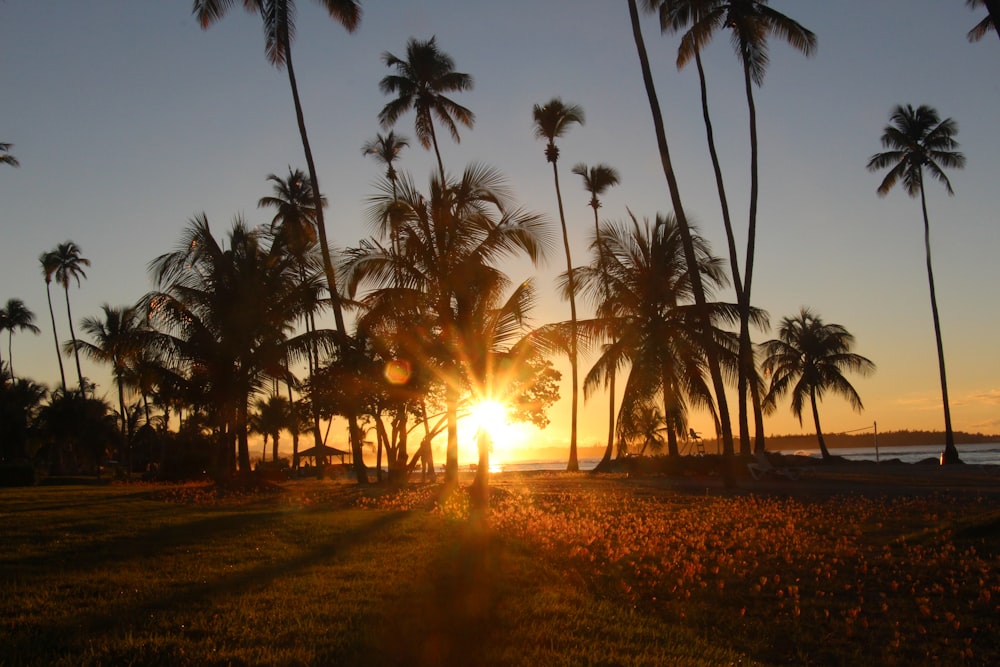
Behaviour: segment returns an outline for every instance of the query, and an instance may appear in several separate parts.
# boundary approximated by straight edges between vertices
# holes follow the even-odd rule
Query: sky
[[[818,50],[810,59],[775,39],[764,85],[755,91],[760,149],[760,190],[753,302],[771,314],[772,331],[754,334],[756,341],[774,337],[779,320],[808,305],[827,322],[844,325],[856,338],[856,350],[879,368],[871,378],[850,377],[866,407],[859,415],[841,398],[829,395],[819,408],[826,433],[878,426],[878,430],[943,430],[940,383],[930,309],[920,204],[899,189],[882,199],[875,194],[882,176],[865,170],[895,104],[928,104],[957,122],[966,169],[950,173],[954,198],[935,182],[927,188],[935,276],[955,430],[1000,434],[1000,322],[998,241],[1000,42],[993,33],[973,45],[964,36],[982,17],[954,0],[773,1],[769,3],[817,34]],[[8,0],[0,3],[0,142],[10,142],[21,167],[0,166],[0,302],[20,297],[36,315],[42,335],[16,334],[13,349],[15,373],[55,386],[59,379],[38,255],[71,238],[92,263],[84,282],[70,291],[75,320],[99,314],[101,304],[131,305],[152,287],[146,268],[151,259],[173,249],[189,220],[203,211],[220,236],[237,214],[258,225],[271,219],[255,202],[271,192],[266,176],[305,167],[286,74],[267,63],[259,18],[237,9],[207,31],[198,27],[188,1],[116,0]],[[560,176],[575,265],[584,263],[593,217],[573,164],[606,163],[620,170],[621,184],[604,195],[601,219],[624,220],[629,209],[641,218],[671,211],[624,0],[512,0],[502,3],[432,0],[363,3],[362,25],[351,35],[308,0],[300,0],[293,56],[321,189],[328,197],[327,230],[336,248],[352,247],[371,234],[363,213],[383,169],[359,150],[379,130],[377,114],[388,99],[378,90],[385,50],[404,56],[407,39],[434,37],[476,87],[454,98],[477,114],[474,129],[461,128],[461,142],[440,141],[446,170],[457,175],[471,162],[485,163],[504,172],[519,204],[559,225],[551,170],[532,128],[531,107],[557,97],[584,108],[586,122],[560,139]],[[724,233],[707,149],[695,70],[676,70],[677,36],[660,36],[655,18],[646,16],[643,26],[685,209],[718,255],[725,255]],[[744,247],[749,185],[748,120],[741,68],[724,33],[704,53],[710,105],[740,247]],[[534,276],[544,299],[534,318],[536,325],[569,318],[569,306],[555,295],[555,277],[566,265],[556,245],[544,266],[513,262],[507,270],[516,281]],[[606,439],[606,399],[599,394],[582,405],[580,445],[598,445]],[[568,440],[569,387],[566,382],[547,429],[534,434],[533,446],[561,446]],[[435,165],[433,155],[413,141],[398,166],[425,186]],[[813,433],[809,417],[801,427],[784,401],[764,426],[768,434]],[[114,403],[108,372],[84,360],[84,371]],[[59,337],[70,338],[61,293],[53,292]],[[709,415],[694,413],[690,421],[698,432],[715,433]],[[413,138],[410,113],[394,129]]]

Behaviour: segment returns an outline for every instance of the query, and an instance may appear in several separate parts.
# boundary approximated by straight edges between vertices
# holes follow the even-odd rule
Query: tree
[[[67,390],[65,374],[55,318],[52,304],[50,287],[52,279],[57,267],[57,259],[51,252],[43,252],[39,257],[46,286],[47,300],[53,332],[54,341],[57,354],[57,359],[60,373],[61,387],[64,394]]]
[[[749,333],[749,309],[752,302],[752,284],[755,250],[759,185],[757,124],[753,85],[762,85],[769,60],[768,37],[776,35],[808,57],[816,50],[816,38],[814,34],[789,17],[769,7],[766,0],[680,0],[660,2],[661,28],[676,31],[690,22],[691,26],[682,38],[677,61],[679,69],[694,57],[698,65],[702,89],[703,111],[707,123],[708,116],[704,77],[699,54],[720,28],[728,28],[731,32],[731,42],[743,67],[745,92],[748,106],[751,156],[750,165],[750,195],[745,266],[743,280],[736,284],[743,311],[740,324],[741,363],[738,390],[741,449],[749,454],[749,434],[746,403],[748,390],[753,394],[756,408],[758,399],[752,348]],[[763,426],[758,409],[756,431],[759,443],[763,443]],[[715,164],[720,201],[724,201],[724,191],[721,184],[721,173]]]
[[[104,318],[88,317],[81,322],[81,331],[91,337],[91,341],[73,339],[67,343],[66,349],[78,353],[82,350],[85,355],[95,362],[109,365],[116,384],[123,442],[129,443],[132,435],[128,427],[128,414],[125,401],[124,389],[130,365],[137,357],[141,348],[140,333],[143,323],[136,306],[116,307],[104,304],[100,307]],[[131,466],[131,455],[126,453],[126,462]]]
[[[265,447],[269,435],[272,443],[272,462],[278,461],[279,451],[279,437],[281,429],[292,428],[291,419],[290,404],[288,400],[278,395],[270,395],[266,399],[258,400],[256,405],[258,421],[257,426],[260,433],[264,435]]]
[[[575,471],[579,469],[577,449],[577,429],[579,384],[578,375],[578,344],[576,328],[577,317],[576,300],[576,289],[567,227],[559,184],[557,163],[560,151],[555,142],[555,138],[563,137],[573,124],[584,124],[584,114],[582,108],[576,105],[565,104],[557,97],[542,105],[533,105],[534,132],[536,137],[546,141],[545,156],[547,161],[552,164],[567,270],[567,293],[570,304],[571,316],[569,338],[569,355],[571,370],[571,417],[570,450],[567,471]]]
[[[854,344],[854,337],[841,325],[824,323],[820,317],[807,308],[802,308],[797,316],[783,318],[778,330],[778,338],[763,343],[765,357],[762,368],[772,377],[764,405],[773,410],[777,400],[791,391],[791,410],[801,423],[805,399],[809,398],[819,446],[824,459],[831,458],[823,437],[817,405],[827,390],[845,397],[858,412],[863,410],[862,402],[857,392],[844,375],[848,370],[866,377],[875,371],[875,364],[866,358],[850,351]]]
[[[600,164],[589,167],[584,163],[578,163],[572,169],[572,173],[581,176],[585,190],[591,195],[589,204],[593,210],[595,229],[594,244],[597,250],[599,267],[604,271],[603,247],[602,243],[598,213],[601,203],[599,197],[605,193],[609,188],[619,184],[620,178],[618,171],[612,167],[604,164]],[[595,470],[600,470],[607,466],[610,462],[612,454],[615,434],[616,374],[612,372],[607,378],[607,385],[609,396],[609,419],[608,438],[605,451]]]
[[[433,147],[438,163],[440,183],[447,182],[433,121],[434,116],[447,128],[456,144],[460,142],[456,121],[471,129],[475,120],[474,113],[450,99],[445,94],[472,90],[474,83],[470,74],[455,72],[453,59],[437,47],[435,36],[428,40],[422,41],[412,38],[407,43],[405,60],[387,52],[383,53],[382,60],[388,67],[395,68],[397,73],[385,76],[380,82],[379,87],[384,94],[397,96],[383,107],[378,117],[383,129],[390,129],[401,116],[412,108],[415,112],[415,135],[425,149]]]
[[[12,381],[16,379],[13,368],[12,353],[12,342],[15,331],[28,331],[37,335],[41,331],[35,323],[35,315],[24,303],[21,299],[11,298],[0,311],[0,331],[8,331],[8,357],[7,362],[10,375]]]
[[[285,67],[287,72],[292,93],[298,127],[309,174],[310,185],[313,195],[316,226],[319,238],[322,262],[333,309],[336,327],[341,336],[346,336],[346,327],[327,236],[323,211],[323,201],[305,123],[293,65],[291,45],[295,32],[295,0],[242,0],[242,4],[247,11],[259,14],[263,21],[266,55],[270,63],[278,68]],[[317,0],[323,9],[350,32],[354,31],[360,23],[361,6],[356,0]],[[193,11],[204,30],[220,19],[237,4],[237,0],[194,0]],[[360,443],[352,439],[352,443],[360,448]],[[344,338],[341,346],[347,346]]]
[[[391,130],[385,135],[377,133],[375,138],[366,142],[361,149],[363,155],[372,157],[378,162],[386,166],[385,177],[395,186],[397,175],[394,164],[404,149],[410,145],[406,136],[397,135]]]
[[[7,164],[13,167],[19,167],[20,165],[16,157],[9,153],[10,150],[13,146],[13,144],[0,142],[0,164]]]
[[[954,442],[947,386],[944,353],[931,259],[930,231],[923,177],[925,170],[935,179],[942,183],[950,196],[954,193],[944,168],[964,168],[965,156],[957,151],[958,144],[954,137],[958,131],[957,123],[950,118],[941,120],[936,110],[924,104],[915,109],[910,105],[894,107],[890,115],[890,123],[883,131],[881,142],[886,151],[873,155],[866,164],[869,171],[889,169],[877,191],[880,197],[886,196],[897,183],[901,182],[910,197],[920,197],[924,228],[925,251],[932,315],[935,333],[945,424],[945,448],[941,463],[958,463],[959,457]]]
[[[619,415],[633,415],[642,406],[659,398],[662,416],[667,420],[667,443],[670,456],[679,456],[677,435],[686,431],[686,417],[690,406],[705,407],[716,415],[709,384],[707,339],[717,356],[728,348],[727,359],[735,347],[732,336],[714,325],[738,321],[738,307],[720,303],[708,303],[710,330],[706,336],[702,329],[701,313],[693,301],[693,282],[688,271],[679,226],[675,217],[658,215],[652,225],[648,219],[641,223],[633,216],[627,223],[605,222],[600,233],[603,245],[603,268],[598,261],[580,269],[581,289],[597,302],[597,318],[580,323],[586,339],[602,338],[609,340],[585,380],[585,391],[591,391],[601,380],[622,369],[628,369]],[[723,263],[710,254],[707,243],[696,234],[693,238],[698,256],[698,269],[704,285],[721,286],[725,281]],[[621,424],[620,434],[629,430],[628,424]]]
[[[284,376],[286,358],[303,358],[308,352],[310,339],[330,346],[333,338],[314,331],[311,339],[303,336],[290,337],[295,323],[315,297],[316,284],[301,284],[293,259],[273,246],[267,247],[260,232],[249,229],[242,220],[235,220],[223,246],[212,234],[204,214],[192,220],[183,234],[177,249],[156,259],[149,265],[157,290],[143,298],[151,320],[160,327],[155,346],[168,355],[168,360],[184,367],[192,385],[198,388],[200,395],[196,402],[206,407],[219,434],[223,467],[232,469],[232,456],[235,445],[240,472],[250,471],[247,424],[250,399],[271,379]]]
[[[41,260],[48,280],[50,266],[55,279],[64,289],[71,340],[76,340],[75,332],[69,297],[69,287],[71,279],[75,279],[79,288],[82,278],[87,278],[83,268],[90,266],[90,261],[82,257],[80,247],[72,241],[68,240],[45,255]],[[79,383],[79,390],[84,393],[85,385],[79,358],[79,351],[74,348],[74,355]]]
[[[1000,38],[1000,4],[1000,0],[966,0],[966,4],[969,8],[974,10],[985,6],[987,10],[987,16],[980,21],[975,27],[968,32],[967,37],[970,42],[975,42],[981,40],[991,29],[995,30]]]
[[[391,183],[382,183],[380,194],[372,198],[371,217],[387,229],[390,218],[398,223],[399,254],[372,238],[349,252],[344,266],[350,295],[354,296],[363,284],[371,291],[358,299],[367,313],[395,321],[388,329],[396,332],[391,348],[418,367],[415,372],[438,378],[444,387],[447,429],[446,483],[456,484],[458,471],[458,430],[459,404],[470,386],[469,368],[486,347],[476,333],[483,325],[479,305],[506,289],[510,280],[497,266],[502,259],[524,254],[535,263],[542,258],[547,241],[541,217],[514,207],[499,171],[471,164],[458,179],[443,182],[432,176],[428,196],[424,196],[407,176],[398,181],[398,196],[393,196]]]
[[[633,34],[652,117],[661,162],[683,245],[685,258],[692,283],[692,292],[698,314],[717,406],[720,432],[722,436],[723,454],[728,457],[733,457],[733,440],[727,399],[719,359],[710,335],[709,318],[705,290],[698,267],[698,261],[693,237],[681,199],[679,187],[673,167],[663,121],[663,117],[656,92],[648,56],[643,39],[636,0],[627,0]],[[734,471],[727,465],[724,470],[726,485],[735,485]]]

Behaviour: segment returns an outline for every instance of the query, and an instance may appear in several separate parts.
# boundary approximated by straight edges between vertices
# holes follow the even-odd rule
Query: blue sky
[[[754,299],[776,322],[805,304],[856,334],[858,352],[877,362],[878,374],[855,382],[867,408],[861,416],[832,396],[821,407],[825,428],[833,433],[879,422],[879,430],[941,428],[940,392],[928,295],[919,204],[899,190],[882,200],[874,193],[881,178],[864,170],[895,103],[929,104],[957,122],[967,168],[951,174],[955,198],[935,184],[928,188],[934,263],[956,429],[1000,433],[1000,358],[995,341],[1000,325],[997,201],[1000,141],[995,122],[1000,108],[1000,42],[994,35],[970,45],[964,35],[981,17],[952,0],[842,0],[838,2],[771,2],[818,34],[818,52],[809,59],[774,40],[767,78],[756,94],[761,152],[761,185]],[[102,303],[131,304],[151,287],[145,268],[151,259],[172,249],[189,218],[203,211],[220,234],[239,213],[255,225],[268,219],[255,202],[270,191],[265,176],[304,166],[285,73],[266,63],[259,20],[238,10],[205,32],[191,18],[190,3],[123,0],[8,0],[0,4],[0,141],[13,143],[21,168],[0,167],[0,301],[18,296],[36,313],[43,335],[19,334],[14,341],[15,371],[54,385],[58,376],[37,255],[71,238],[93,263],[82,286],[71,293],[76,318],[97,314]],[[627,207],[642,217],[670,211],[624,2],[600,0],[482,3],[449,0],[366,3],[359,31],[350,35],[307,0],[300,0],[295,62],[322,190],[329,198],[328,230],[336,247],[352,246],[369,234],[362,211],[381,170],[359,148],[380,129],[375,117],[387,99],[379,92],[383,50],[403,54],[408,37],[431,37],[475,80],[475,90],[456,98],[478,115],[474,130],[462,129],[462,142],[441,141],[446,168],[455,174],[473,160],[500,168],[523,206],[558,220],[550,170],[531,125],[531,106],[557,96],[584,107],[587,122],[561,140],[561,176],[575,262],[583,263],[592,214],[571,166],[579,161],[614,165],[623,181],[605,197],[602,217],[623,219]],[[654,19],[643,23],[686,209],[719,254],[724,252],[722,225],[705,143],[695,71],[674,68],[677,37],[660,37]],[[745,229],[749,174],[747,118],[741,71],[725,34],[705,52],[710,101],[737,229]],[[510,266],[514,279],[536,275],[546,299],[537,323],[568,318],[568,305],[555,298],[553,277],[564,265],[555,251],[546,267]],[[400,165],[426,184],[434,157],[414,143]],[[569,409],[567,401],[555,407],[545,440],[564,441]],[[799,432],[785,404],[766,424],[768,433]],[[606,426],[587,417],[580,444],[600,443]],[[104,370],[85,363],[84,372],[112,392]],[[412,116],[405,116],[395,130],[412,137]],[[696,429],[711,433],[708,415],[694,416]],[[64,312],[56,310],[60,337],[68,338]],[[584,411],[604,416],[603,398]]]

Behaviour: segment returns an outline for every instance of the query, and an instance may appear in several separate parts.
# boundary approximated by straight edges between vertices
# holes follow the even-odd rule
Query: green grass
[[[968,496],[802,498],[701,497],[631,488],[625,482],[570,476],[499,486],[488,526],[470,520],[462,496],[438,506],[430,486],[395,494],[331,482],[293,482],[273,491],[219,493],[207,486],[79,486],[0,489],[0,573],[0,665],[646,665],[807,664],[835,665],[1000,664],[1000,542],[996,502]]]

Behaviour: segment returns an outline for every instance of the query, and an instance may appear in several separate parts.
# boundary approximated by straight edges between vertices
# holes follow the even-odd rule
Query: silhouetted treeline
[[[878,447],[919,446],[927,446],[944,445],[946,435],[942,432],[902,430],[898,431],[878,432]],[[772,435],[767,438],[767,448],[773,450],[817,449],[816,435]],[[873,431],[869,430],[864,432],[849,434],[835,434],[825,435],[827,446],[834,448],[850,448],[873,447],[875,443]],[[954,431],[955,442],[959,445],[964,444],[1000,442],[1000,435]]]

